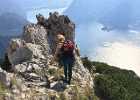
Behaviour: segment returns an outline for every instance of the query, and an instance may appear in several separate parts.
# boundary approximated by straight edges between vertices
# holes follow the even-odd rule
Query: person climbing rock
[[[72,76],[72,68],[74,64],[75,59],[74,54],[74,47],[75,49],[74,44],[72,41],[68,40],[66,40],[63,45],[61,49],[61,56],[64,67],[64,73],[65,77],[64,82],[70,84]]]
[[[56,47],[53,59],[51,60],[51,64],[55,62],[54,61],[60,62],[59,63],[59,65],[62,65],[61,60],[61,49],[64,43],[65,39],[64,35],[61,33],[59,33],[56,37]]]

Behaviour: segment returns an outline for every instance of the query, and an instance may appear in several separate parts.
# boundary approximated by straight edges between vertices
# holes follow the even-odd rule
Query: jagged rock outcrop
[[[48,39],[48,33],[47,28],[46,30],[43,26],[35,24],[29,24],[24,27],[23,37],[22,37],[25,42],[26,40],[26,43],[30,43],[34,44],[39,45],[42,47],[43,55],[45,55],[46,59],[50,52],[50,47],[48,41],[49,37]]]
[[[21,63],[25,61],[27,61],[31,59],[33,54],[33,53],[29,48],[26,44],[25,46],[25,41],[18,39],[12,39],[9,46],[8,51],[8,57],[10,61],[11,64],[14,65]]]
[[[75,54],[76,59],[75,64],[73,68],[72,85],[69,86],[63,83],[63,68],[59,66],[60,65],[56,62],[51,65],[49,64],[50,60],[53,56],[53,53],[55,49],[56,44],[55,39],[57,34],[60,33],[64,33],[67,39],[70,39],[74,41],[75,34],[74,29],[75,31],[75,27],[74,23],[66,16],[62,15],[60,15],[56,12],[52,14],[51,13],[49,18],[44,21],[46,21],[46,25],[34,24],[29,24],[24,27],[24,31],[22,37],[17,39],[12,39],[9,45],[8,50],[8,57],[13,69],[14,69],[15,76],[15,80],[21,80],[21,86],[25,88],[23,88],[16,86],[13,90],[15,89],[17,91],[12,93],[10,97],[12,97],[16,100],[45,100],[49,98],[51,99],[49,100],[54,100],[61,99],[62,95],[68,100],[78,100],[74,98],[79,95],[87,96],[85,93],[88,89],[89,94],[87,95],[89,96],[93,95],[89,91],[92,91],[93,83],[92,77],[91,76],[88,70],[84,67],[80,58],[76,55]]]
[[[46,19],[45,26],[47,28],[48,32],[49,41],[51,50],[53,51],[51,52],[54,52],[56,47],[56,40],[55,42],[56,38],[56,36],[59,32],[60,33],[64,34],[66,39],[69,39],[74,41],[75,37],[75,24],[67,17],[69,16],[61,15],[60,15],[56,12],[52,13],[54,14],[50,13],[50,15],[48,19]]]

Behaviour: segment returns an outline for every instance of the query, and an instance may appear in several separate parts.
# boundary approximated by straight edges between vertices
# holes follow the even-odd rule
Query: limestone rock
[[[19,95],[20,93],[19,88],[18,90],[16,85],[13,85],[11,89],[12,89],[12,93]]]
[[[75,37],[75,24],[67,17],[69,16],[61,15],[60,15],[56,12],[52,13],[51,12],[49,18],[48,18],[46,23],[47,23],[48,36],[49,40],[50,48],[51,48],[53,53],[54,53],[56,46],[56,38],[57,34],[61,33],[62,35],[63,33],[66,39],[70,39],[70,40],[74,41]]]
[[[32,51],[32,60],[33,58],[38,59],[45,59],[45,57],[43,53],[42,47],[43,46],[34,44],[28,43],[26,43],[26,47],[29,48],[30,51]]]
[[[72,92],[72,91],[77,88],[70,88],[71,86],[68,86],[62,82],[64,77],[63,74],[63,68],[60,68],[58,62],[54,62],[56,63],[52,65],[49,64],[51,58],[53,58],[53,55],[56,48],[56,37],[58,33],[61,33],[65,35],[66,39],[69,39],[73,41],[75,40],[75,25],[67,16],[63,15],[59,15],[59,14],[55,12],[56,13],[51,13],[48,19],[44,19],[44,23],[46,24],[29,24],[24,27],[24,30],[22,35],[21,38],[16,39],[12,39],[9,45],[8,50],[8,57],[17,75],[16,78],[18,79],[22,79],[22,83],[21,84],[27,88],[24,90],[27,93],[23,93],[21,88],[20,92],[16,91],[17,92],[13,91],[19,95],[15,100],[21,100],[18,98],[19,96],[25,99],[22,100],[40,100],[40,95],[42,100],[54,100],[59,97],[59,93],[60,91],[65,93],[66,94],[64,95],[69,94],[69,90],[72,94],[68,95],[71,96],[70,98],[74,95],[76,95],[76,91]],[[93,86],[93,81],[91,76],[88,70],[84,67],[80,58],[75,54],[76,61],[75,62],[72,73],[72,84],[73,85],[79,89],[78,91],[80,91],[84,92],[87,87],[88,86],[91,90]],[[7,81],[5,78],[5,72],[2,77],[4,77],[3,82],[6,83]],[[46,89],[45,93],[38,91],[43,89],[45,88]],[[39,93],[39,96],[31,97],[35,94],[38,95]],[[27,89],[28,86],[29,90]],[[70,100],[69,97],[68,100]],[[75,100],[77,99],[72,99]]]
[[[74,35],[75,28],[75,24],[70,20],[68,16],[64,15],[60,15],[56,12],[52,13],[50,13],[50,15],[48,19],[48,28],[50,32],[50,34],[51,34],[55,35],[59,33],[64,33],[64,34],[67,40],[68,39],[74,40],[74,37],[75,33]]]
[[[61,81],[56,81],[58,82],[54,82],[50,84],[50,88],[53,89],[57,91],[64,91],[65,88],[66,90],[66,85],[63,85],[65,84]]]
[[[15,65],[14,68],[16,72],[22,72],[22,73],[26,71],[27,70],[27,66],[22,64],[17,64],[19,65]]]
[[[11,79],[12,75],[7,73],[7,72],[0,68],[0,82],[4,85],[8,87],[9,86],[10,86]]]
[[[79,80],[79,84],[84,86],[89,85],[91,88],[93,85],[93,80],[91,76],[89,71],[87,71],[89,70],[84,67],[80,57],[76,56],[75,55],[76,61],[75,62],[75,66],[73,68],[73,79],[78,80]]]
[[[12,39],[8,48],[8,57],[11,64],[14,65],[19,64],[26,61],[30,60],[32,58],[33,52],[25,45],[25,41],[24,41],[20,39]]]
[[[10,44],[10,45],[8,49],[8,57],[10,61],[10,63],[14,65],[22,63],[33,59],[33,58],[38,59],[45,59],[44,55],[43,54],[44,51],[42,50],[42,46],[34,44],[28,43],[23,43],[26,45],[22,46],[20,45],[16,47],[15,48],[14,52],[12,48],[9,48],[14,44]],[[16,42],[16,39],[12,39],[15,41],[16,44],[18,41],[18,39]]]
[[[45,56],[47,57],[49,52],[50,52],[49,44],[48,43],[47,30],[43,27],[39,25],[35,24],[28,24],[30,25],[26,25],[24,28],[24,30],[23,37],[22,37],[24,41],[25,39],[26,43],[30,43],[42,46],[42,50]]]

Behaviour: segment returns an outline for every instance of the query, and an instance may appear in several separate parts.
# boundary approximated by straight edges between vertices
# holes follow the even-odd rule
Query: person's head
[[[57,37],[57,42],[59,42],[63,43],[65,40],[65,39],[64,35],[60,34],[58,34]]]

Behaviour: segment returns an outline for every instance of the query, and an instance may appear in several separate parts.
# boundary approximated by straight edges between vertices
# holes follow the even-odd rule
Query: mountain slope
[[[8,59],[12,66],[8,66],[11,67],[6,71],[11,71],[11,73],[9,73],[0,69],[0,74],[4,75],[0,77],[0,82],[5,86],[8,91],[6,95],[2,95],[2,97],[0,96],[2,98],[9,97],[9,98],[13,98],[13,100],[63,100],[77,100],[86,99],[91,98],[89,99],[94,99],[93,86],[93,81],[91,76],[89,72],[83,65],[80,57],[76,54],[74,55],[75,57],[75,63],[73,67],[73,72],[72,76],[71,83],[70,85],[64,82],[64,75],[63,68],[58,62],[58,61],[53,60],[54,56],[54,51],[56,48],[56,41],[53,40],[56,39],[57,33],[61,32],[65,32],[65,37],[74,40],[74,38],[75,32],[74,34],[75,27],[73,27],[74,23],[70,20],[68,21],[64,21],[66,17],[68,19],[70,18],[63,16],[65,15],[59,15],[55,12],[50,15],[45,25],[37,24],[31,24],[31,23],[25,26],[21,38],[12,39],[8,47],[8,51],[7,53]],[[57,22],[57,24],[55,23],[53,22]],[[7,62],[9,61],[4,61]],[[7,64],[2,64],[5,65]]]
[[[140,77],[137,76],[133,71],[121,69],[113,66],[108,65],[108,64],[97,62],[93,62],[87,59],[88,58],[83,58],[83,62],[84,64],[89,70],[93,76],[94,78],[94,82],[95,86],[94,87],[96,95],[100,97],[101,99],[106,100],[139,100],[140,98]]]
[[[12,38],[15,38],[19,36],[1,36],[0,34],[0,48],[1,46],[0,51],[0,59],[3,59],[6,52],[6,48],[7,48],[9,43]]]
[[[137,0],[134,1],[128,0],[117,1],[113,0],[102,0],[104,1],[97,0],[99,1],[89,0],[84,1],[78,0],[74,0],[70,7],[65,11],[65,14],[69,15],[77,24],[84,24],[88,25],[88,23],[90,23],[97,22],[102,24],[106,27],[117,30],[126,30],[130,28],[129,26],[133,26],[138,27],[140,26],[139,19],[140,14],[137,10],[138,7],[139,9],[140,2]]]
[[[1,21],[0,26],[0,48],[1,46],[0,51],[0,58],[3,58],[5,52],[8,44],[11,38],[19,36],[22,32],[23,26],[27,24],[29,22],[23,17],[22,17],[19,15],[15,13],[7,13],[9,12],[0,14],[0,23]]]
[[[4,35],[13,36],[18,34],[19,35],[22,31],[23,26],[27,24],[29,22],[23,17],[22,17],[19,15],[15,13],[2,13],[0,16],[0,23],[1,21],[0,26],[0,31],[1,35]]]

